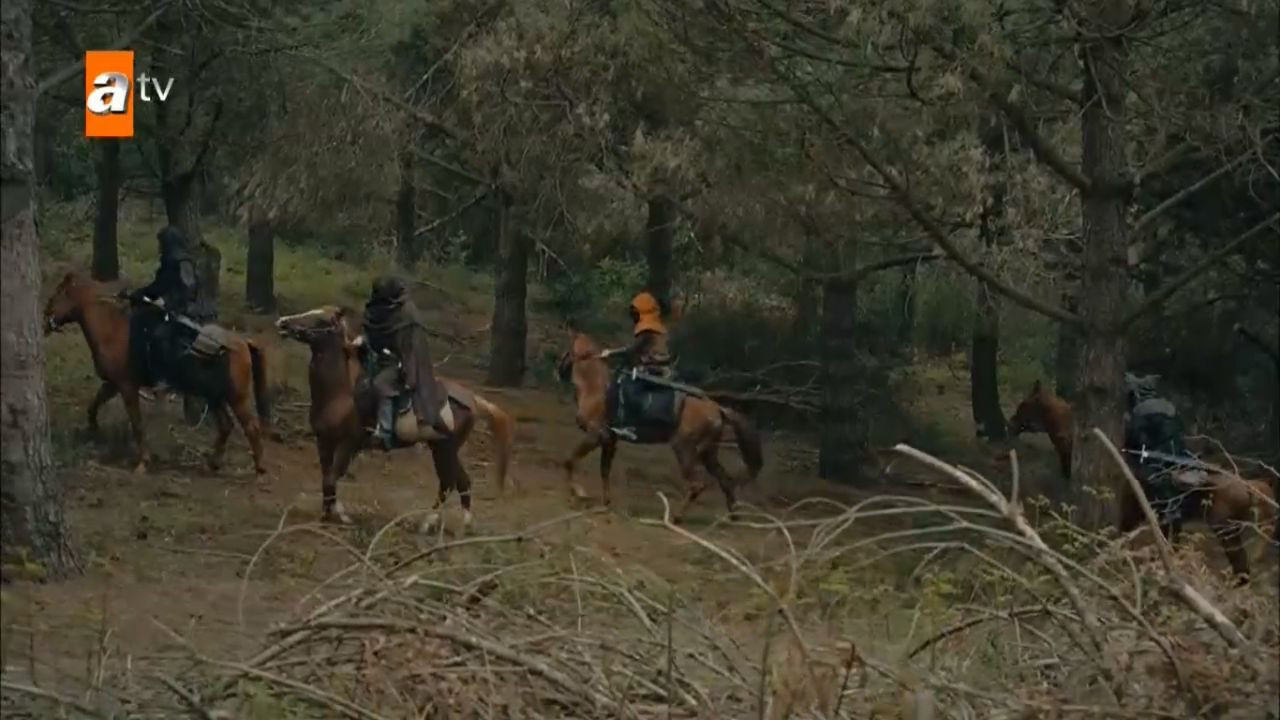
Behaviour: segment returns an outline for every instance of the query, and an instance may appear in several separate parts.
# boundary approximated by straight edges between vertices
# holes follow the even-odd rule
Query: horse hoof
[[[473,515],[471,511],[468,510],[464,511],[462,526],[464,532],[468,531],[471,529],[473,521]]]
[[[352,520],[347,514],[341,502],[335,501],[332,506],[326,508],[322,508],[322,522],[338,525],[348,525],[352,524]]]
[[[440,526],[441,517],[439,513],[434,512],[425,517],[419,527],[420,534],[434,534]]]
[[[133,469],[133,474],[138,476],[145,475],[148,470],[148,463],[144,461],[138,463]]]

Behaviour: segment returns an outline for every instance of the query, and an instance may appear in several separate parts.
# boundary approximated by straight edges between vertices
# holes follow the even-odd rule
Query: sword
[[[1149,459],[1160,461],[1173,465],[1201,470],[1208,472],[1217,472],[1218,468],[1202,462],[1192,456],[1184,455],[1175,455],[1153,450],[1149,450],[1144,447],[1139,450],[1123,449],[1122,453],[1139,457],[1140,462]]]
[[[630,374],[633,379],[642,379],[648,382],[664,386],[681,391],[694,396],[703,398],[707,397],[705,391],[693,386],[669,380],[652,375],[640,372],[634,368]]]

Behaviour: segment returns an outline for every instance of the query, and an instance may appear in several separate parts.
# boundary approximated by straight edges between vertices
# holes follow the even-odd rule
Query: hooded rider
[[[629,366],[638,367],[647,374],[668,380],[672,378],[671,358],[668,348],[668,339],[667,330],[661,319],[661,306],[653,294],[647,291],[642,291],[633,298],[629,305],[629,312],[634,326],[633,330],[634,340],[628,347],[604,350],[599,357],[603,359],[622,355]]]
[[[450,433],[441,415],[443,400],[439,395],[428,343],[428,332],[402,281],[389,275],[374,280],[371,296],[365,308],[363,324],[366,345],[373,352],[377,368],[373,384],[379,395],[378,420],[374,435],[388,449],[393,446],[394,400],[405,390],[412,392],[412,406],[419,425],[429,427],[443,435]]]
[[[1145,456],[1145,452],[1157,452],[1172,458],[1190,458],[1184,439],[1183,428],[1175,407],[1170,401],[1158,395],[1156,389],[1157,376],[1141,376],[1126,372],[1125,379],[1128,411],[1125,418],[1125,447],[1136,476],[1144,485],[1153,504],[1166,506],[1164,514],[1172,512],[1173,488],[1170,473],[1179,467],[1175,460]]]
[[[130,342],[131,364],[140,374],[139,380],[145,388],[169,382],[168,364],[174,356],[174,340],[171,326],[164,322],[164,314],[185,315],[198,294],[198,278],[186,236],[178,227],[170,225],[157,232],[160,258],[160,264],[151,283],[132,292],[122,291],[122,295],[129,299],[134,308],[130,316]]]

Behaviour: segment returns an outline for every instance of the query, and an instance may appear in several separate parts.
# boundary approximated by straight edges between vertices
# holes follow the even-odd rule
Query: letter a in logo
[[[87,51],[85,63],[85,136],[89,138],[128,138],[134,136],[134,108],[132,83],[134,59],[134,51]]]

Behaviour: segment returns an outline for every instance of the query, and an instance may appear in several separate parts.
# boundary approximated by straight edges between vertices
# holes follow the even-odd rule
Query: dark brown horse
[[[79,325],[90,350],[96,373],[103,382],[88,409],[88,429],[92,434],[98,431],[98,413],[102,405],[119,393],[125,404],[139,456],[134,472],[144,472],[152,458],[145,440],[139,402],[138,372],[130,364],[130,322],[124,302],[104,292],[104,286],[75,271],[67,273],[55,288],[45,307],[44,320],[46,335],[72,323]],[[227,352],[221,357],[185,360],[191,366],[181,373],[174,388],[207,401],[218,431],[214,447],[208,457],[209,466],[215,470],[220,467],[233,425],[232,414],[239,423],[250,445],[256,471],[261,477],[266,471],[263,464],[262,425],[269,422],[270,405],[267,390],[266,368],[261,348],[251,340],[219,328],[218,333]]]
[[[310,422],[316,439],[322,473],[322,518],[328,522],[350,522],[336,496],[337,481],[346,473],[355,457],[369,444],[370,429],[375,423],[377,399],[375,392],[359,382],[361,370],[353,327],[357,322],[352,313],[337,306],[324,306],[310,311],[279,318],[275,325],[281,335],[306,344],[311,352],[308,374],[311,395]],[[451,490],[458,490],[464,513],[464,526],[469,526],[472,519],[469,477],[458,456],[472,430],[477,416],[485,419],[498,444],[494,475],[500,491],[505,492],[515,433],[515,420],[499,407],[455,381],[440,378],[452,415],[452,432],[444,438],[425,440],[431,451],[439,483],[437,498],[431,512],[421,525],[425,531],[434,528],[439,518],[439,511]]]
[[[760,437],[748,418],[707,398],[682,392],[678,424],[668,432],[643,438],[636,442],[643,444],[670,443],[687,487],[687,497],[672,517],[674,522],[681,522],[690,506],[706,488],[695,467],[700,463],[717,481],[725,497],[730,515],[734,513],[736,505],[735,486],[754,481],[764,464]],[[600,470],[604,505],[611,504],[609,477],[619,437],[609,429],[606,398],[611,377],[610,368],[600,356],[600,347],[587,335],[569,330],[569,350],[561,356],[557,369],[560,379],[574,383],[576,399],[576,422],[586,435],[563,463],[567,487],[576,499],[585,499],[586,493],[573,478],[576,463],[598,447],[601,451]],[[718,459],[719,444],[726,425],[732,428],[745,464],[745,477],[734,479]]]
[[[1270,483],[1259,479],[1246,479],[1223,469],[1213,468],[1192,484],[1188,483],[1179,497],[1179,513],[1181,517],[1205,522],[1219,538],[1232,569],[1239,577],[1248,578],[1250,571],[1245,526],[1272,527],[1273,541],[1280,541],[1280,515],[1276,508],[1276,495]],[[1064,477],[1070,478],[1073,437],[1072,412],[1069,403],[1045,389],[1038,380],[1028,395],[1018,406],[1009,424],[1016,435],[1025,432],[1044,432],[1048,434],[1058,455]],[[1119,486],[1120,509],[1117,525],[1122,534],[1134,530],[1145,521],[1141,506],[1126,482]],[[1171,541],[1177,541],[1182,527],[1180,521],[1162,530]]]

